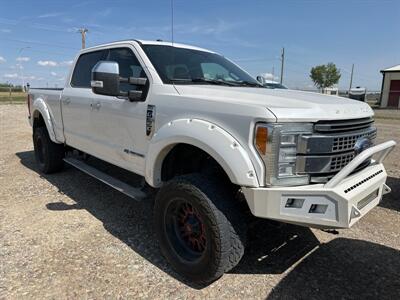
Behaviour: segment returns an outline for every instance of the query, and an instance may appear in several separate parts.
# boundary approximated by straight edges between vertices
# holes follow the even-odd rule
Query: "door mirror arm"
[[[147,78],[140,78],[130,77],[128,78],[120,77],[120,82],[122,83],[126,83],[138,86],[145,86],[147,83]]]

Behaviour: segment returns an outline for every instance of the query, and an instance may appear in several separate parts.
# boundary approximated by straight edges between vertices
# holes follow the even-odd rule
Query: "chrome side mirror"
[[[256,78],[258,82],[262,84],[263,85],[265,85],[266,82],[264,77],[262,76],[257,76]]]
[[[117,62],[111,61],[99,61],[92,69],[91,82],[91,86],[93,93],[103,95],[113,96],[120,97],[124,97],[128,98],[131,102],[136,101],[145,101],[145,97],[147,93],[148,87],[148,82],[147,78],[136,78],[132,77],[126,78],[120,77],[119,70],[119,66]],[[141,89],[134,89],[127,92],[121,92],[120,87],[121,83],[142,87]]]
[[[92,78],[91,83],[92,91],[96,94],[114,96],[120,96],[120,85],[119,70],[119,66],[117,62],[109,61],[100,61],[92,68]]]

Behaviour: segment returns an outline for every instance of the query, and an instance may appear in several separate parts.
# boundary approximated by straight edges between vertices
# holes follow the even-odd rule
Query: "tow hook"
[[[391,188],[387,185],[384,183],[383,186],[382,194],[384,195],[387,194],[391,192]]]

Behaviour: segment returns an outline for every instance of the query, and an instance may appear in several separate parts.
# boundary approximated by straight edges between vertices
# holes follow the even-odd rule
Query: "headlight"
[[[303,185],[309,183],[309,176],[302,174],[300,175],[296,174],[297,148],[297,143],[299,136],[312,134],[313,125],[308,123],[269,124],[260,123],[256,125],[254,137],[254,144],[259,154],[263,160],[266,168],[266,183],[269,185]]]

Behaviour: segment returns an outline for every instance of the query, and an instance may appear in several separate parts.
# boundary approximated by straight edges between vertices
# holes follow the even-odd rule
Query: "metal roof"
[[[400,63],[399,65],[393,66],[389,68],[382,70],[381,71],[382,73],[387,72],[400,72]]]

